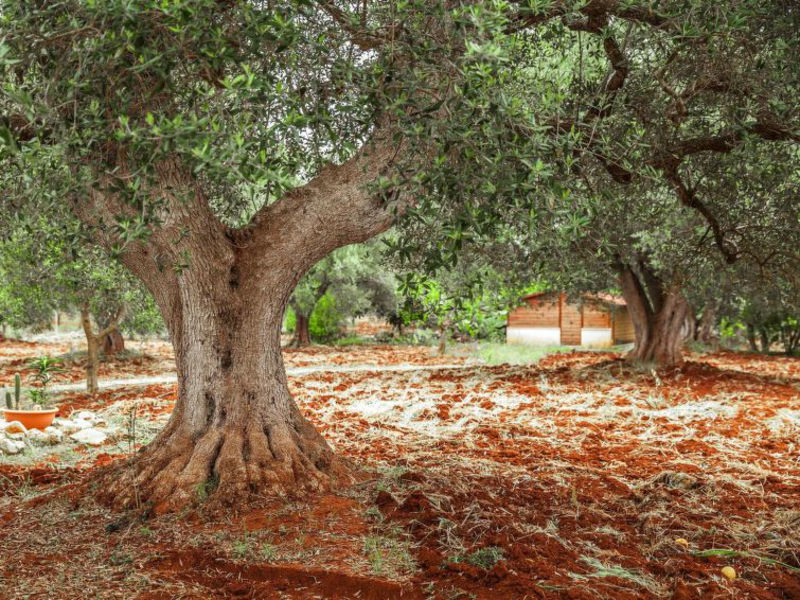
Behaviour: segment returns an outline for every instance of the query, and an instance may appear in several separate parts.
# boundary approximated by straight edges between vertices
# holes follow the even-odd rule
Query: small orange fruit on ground
[[[726,578],[731,581],[736,580],[737,574],[734,568],[729,566],[724,566],[721,570],[722,575]]]

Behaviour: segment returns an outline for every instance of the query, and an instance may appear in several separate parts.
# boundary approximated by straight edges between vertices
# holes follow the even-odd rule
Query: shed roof
[[[592,300],[608,304],[619,306],[626,306],[626,303],[623,297],[618,295],[602,292],[603,293],[583,294],[582,297],[587,300]],[[537,292],[526,295],[521,298],[523,300],[528,300],[537,298],[557,293],[552,291],[547,291],[545,292]]]

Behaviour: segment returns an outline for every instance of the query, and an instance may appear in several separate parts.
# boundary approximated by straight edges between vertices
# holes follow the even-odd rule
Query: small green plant
[[[492,568],[497,563],[504,559],[504,553],[502,548],[494,546],[491,546],[479,549],[465,556],[459,555],[453,558],[453,562],[462,562],[488,570]]]
[[[5,395],[6,405],[9,410],[18,410],[19,408],[21,393],[21,379],[18,373],[14,377],[14,393],[13,398],[11,393],[7,391]]]
[[[381,523],[384,519],[383,515],[378,507],[372,507],[368,508],[365,514],[369,518],[373,520]]]
[[[39,388],[33,388],[28,390],[28,396],[31,402],[38,407],[43,409],[47,407],[49,403],[49,395],[47,390]]]
[[[112,565],[119,566],[131,564],[134,562],[134,557],[131,553],[127,552],[113,552],[109,557],[109,561]]]
[[[233,557],[240,560],[246,558],[249,553],[250,549],[249,544],[245,541],[235,541],[232,546]]]
[[[198,484],[196,489],[197,499],[200,501],[205,501],[219,484],[219,476],[216,474],[212,474],[207,480]]]
[[[263,560],[269,562],[274,561],[277,557],[278,552],[276,547],[272,544],[268,542],[263,542],[261,549],[261,555]]]
[[[63,364],[61,360],[45,355],[30,360],[28,366],[35,370],[31,378],[38,383],[39,387],[28,390],[28,395],[32,403],[43,409],[48,406],[50,397],[48,387],[52,381],[55,374],[65,371],[59,365]]]
[[[48,356],[47,354],[30,360],[28,366],[34,370],[33,379],[37,381],[45,387],[52,381],[53,377],[56,373],[64,372],[64,369],[59,366],[63,363],[60,359]]]
[[[235,559],[240,560],[248,558],[252,555],[252,540],[246,533],[241,539],[235,540],[232,544],[232,554]]]
[[[364,538],[363,545],[363,551],[374,575],[387,575],[391,576],[399,574],[412,572],[415,567],[414,560],[409,551],[408,544],[392,537],[376,535]]]

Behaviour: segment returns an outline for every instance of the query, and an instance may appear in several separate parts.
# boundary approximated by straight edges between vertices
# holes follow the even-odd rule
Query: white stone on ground
[[[31,443],[38,445],[53,445],[62,442],[64,438],[64,434],[58,429],[52,426],[49,426],[43,430],[34,429],[28,430],[28,438]]]
[[[96,446],[102,445],[107,440],[107,436],[104,432],[94,428],[86,428],[74,433],[69,436],[72,440],[89,445]]]
[[[3,436],[0,436],[0,452],[11,455],[20,453],[25,447],[25,442],[21,441],[13,440]]]
[[[65,434],[69,435],[82,430],[90,428],[93,426],[93,422],[88,420],[80,419],[71,419],[67,420],[63,419],[58,419],[55,425],[57,427]]]

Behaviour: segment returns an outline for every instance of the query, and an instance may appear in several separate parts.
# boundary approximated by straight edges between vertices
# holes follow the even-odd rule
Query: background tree
[[[13,299],[13,303],[7,304],[4,320],[17,328],[32,327],[48,328],[54,311],[77,311],[87,344],[86,372],[87,390],[91,395],[98,391],[97,371],[100,359],[99,355],[109,337],[122,339],[121,330],[131,333],[153,333],[162,329],[163,325],[150,296],[116,261],[110,259],[100,250],[79,241],[85,234],[78,222],[61,221],[54,224],[47,216],[38,215],[29,220],[19,220],[8,228],[0,245],[0,275],[3,281],[4,297]]]
[[[305,275],[293,292],[288,304],[294,315],[294,336],[290,346],[304,346],[311,343],[311,335],[309,329],[312,315],[324,296],[328,293],[338,316],[337,321],[361,315],[374,306],[376,311],[386,310],[387,296],[394,283],[384,269],[378,243],[371,242],[364,244],[343,247],[333,252],[318,263]],[[342,323],[338,322],[334,324],[336,328]]]
[[[719,263],[706,252],[713,248],[725,262],[747,261],[751,268],[763,269],[766,262],[790,262],[796,243],[777,248],[776,240],[797,240],[796,160],[800,138],[797,104],[791,100],[798,90],[796,5],[742,1],[726,2],[709,11],[703,2],[661,3],[656,10],[640,13],[635,3],[624,6],[632,12],[620,19],[618,3],[589,2],[579,13],[552,20],[548,12],[564,9],[557,3],[522,20],[518,27],[532,25],[515,49],[514,60],[522,66],[503,82],[506,90],[533,107],[536,127],[519,135],[549,134],[553,143],[550,161],[519,156],[517,166],[529,172],[508,177],[519,182],[541,179],[554,181],[556,185],[518,189],[525,199],[500,205],[489,202],[498,189],[488,186],[461,205],[444,206],[440,212],[452,226],[442,229],[446,244],[430,243],[427,248],[449,260],[463,248],[492,238],[490,223],[516,231],[539,251],[531,253],[533,266],[545,267],[542,277],[580,291],[621,287],[636,325],[637,341],[630,357],[667,366],[681,362],[680,346],[695,317],[685,297],[694,275],[706,262]]]
[[[790,99],[798,91],[797,48],[797,7],[780,3],[740,2],[728,2],[720,11],[703,12],[699,5],[690,7],[680,20],[667,19],[655,27],[625,24],[600,11],[566,27],[580,58],[571,62],[561,78],[542,83],[534,73],[522,71],[528,89],[567,99],[548,116],[547,127],[563,141],[565,164],[576,176],[570,191],[597,200],[595,214],[620,201],[637,217],[633,220],[610,208],[622,221],[605,220],[606,231],[623,222],[610,245],[603,238],[595,241],[613,262],[638,335],[632,358],[668,365],[679,363],[682,333],[693,316],[685,296],[686,285],[692,285],[692,270],[706,259],[686,245],[683,254],[674,241],[690,226],[702,236],[692,236],[701,247],[708,238],[727,263],[744,260],[763,267],[765,261],[784,261],[791,248],[775,249],[774,239],[798,239],[797,194],[787,190],[800,139],[797,104]],[[664,218],[648,231],[634,231],[636,221],[647,223],[647,212],[632,208],[640,199],[660,205]],[[553,55],[548,45],[535,43],[525,49],[533,53],[535,65]],[[624,251],[625,234],[636,236],[640,249]],[[668,195],[674,197],[673,217],[663,212]],[[553,34],[550,22],[533,39]],[[685,34],[677,37],[668,32],[679,25]],[[688,212],[695,212],[700,221],[692,226]],[[666,255],[670,245],[676,257]],[[599,34],[587,38],[583,32]]]

